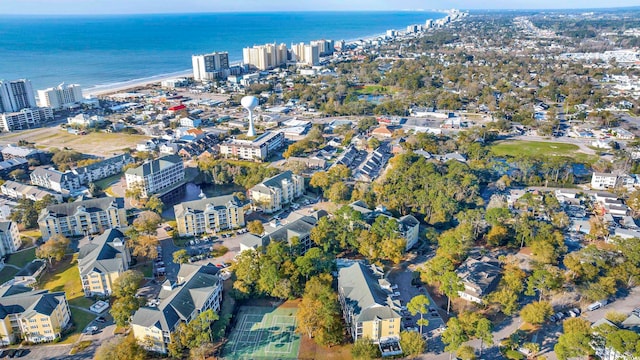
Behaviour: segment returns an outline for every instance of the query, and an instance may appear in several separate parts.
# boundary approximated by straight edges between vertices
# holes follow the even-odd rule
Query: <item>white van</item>
[[[587,309],[589,311],[593,311],[598,309],[607,304],[606,300],[602,300],[593,303],[588,306]]]

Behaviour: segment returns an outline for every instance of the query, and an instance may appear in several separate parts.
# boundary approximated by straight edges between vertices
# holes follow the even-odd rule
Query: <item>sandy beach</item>
[[[121,82],[110,84],[96,86],[83,90],[83,95],[86,97],[92,97],[115,93],[139,87],[143,87],[152,84],[161,82],[165,80],[182,77],[187,77],[192,76],[192,70],[185,70],[176,72],[158,75],[150,77]]]

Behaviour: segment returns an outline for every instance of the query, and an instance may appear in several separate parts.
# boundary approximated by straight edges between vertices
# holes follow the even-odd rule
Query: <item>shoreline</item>
[[[143,87],[159,83],[166,80],[182,77],[192,77],[193,73],[193,69],[186,69],[184,70],[155,75],[143,78],[134,79],[99,85],[95,85],[89,88],[82,90],[83,96],[87,98],[91,98],[121,92],[139,87]],[[363,41],[368,41],[377,39],[386,36],[386,33],[371,34],[357,38],[345,39],[345,44],[354,44]],[[238,60],[230,60],[230,65],[235,65],[242,64],[242,59]],[[447,11],[436,11],[446,15],[450,13]],[[442,18],[435,18],[430,20],[435,21]],[[398,29],[387,29],[389,30],[402,31]],[[424,22],[431,18],[427,18]],[[343,41],[341,40],[334,40],[335,41]],[[406,24],[408,26],[413,24]]]

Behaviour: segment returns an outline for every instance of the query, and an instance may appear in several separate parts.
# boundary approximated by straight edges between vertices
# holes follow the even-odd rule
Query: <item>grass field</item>
[[[3,284],[8,281],[12,279],[14,276],[19,270],[16,269],[12,267],[5,266],[0,272],[0,284]]]
[[[109,156],[121,152],[126,148],[135,148],[135,145],[149,138],[150,137],[139,135],[132,135],[120,133],[101,133],[90,132],[86,135],[73,135],[62,129],[55,127],[53,128],[43,128],[21,131],[0,136],[0,141],[13,142],[23,139],[33,143],[38,148],[46,149],[67,147],[83,153],[93,154],[103,156]]]
[[[69,304],[87,308],[93,303],[90,299],[85,298],[79,274],[79,270],[77,264],[77,253],[71,257],[67,256],[60,262],[55,264],[53,268],[48,269],[46,273],[42,276],[39,282],[40,288],[47,289],[51,291],[65,291]]]
[[[118,173],[118,174],[96,181],[95,180],[95,185],[99,188],[103,190],[103,191],[110,187],[112,184],[120,180],[120,179],[123,175],[123,173]]]
[[[236,325],[223,349],[223,359],[297,359],[300,346],[300,335],[295,333],[296,325],[295,313],[298,309],[282,307],[277,308],[265,307],[243,306],[238,313]]]
[[[385,95],[392,94],[396,91],[394,87],[378,85],[366,85],[361,88],[360,88],[355,92],[359,95]]]
[[[35,253],[36,248],[34,247],[29,249],[20,251],[9,255],[9,257],[6,263],[16,266],[20,268],[24,267],[27,264],[36,258]]]
[[[519,155],[532,156],[553,156],[568,157],[580,162],[590,163],[597,161],[598,157],[580,152],[580,148],[578,145],[565,143],[553,142],[531,141],[509,141],[505,142],[499,142],[491,147],[491,152],[497,156],[515,156]]]

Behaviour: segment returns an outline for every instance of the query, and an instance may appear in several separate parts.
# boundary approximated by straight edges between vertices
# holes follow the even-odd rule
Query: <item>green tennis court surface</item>
[[[295,333],[296,325],[295,315],[298,309],[292,308],[279,308],[244,306],[238,311],[236,325],[223,349],[223,359],[297,359],[300,343],[300,335]]]

